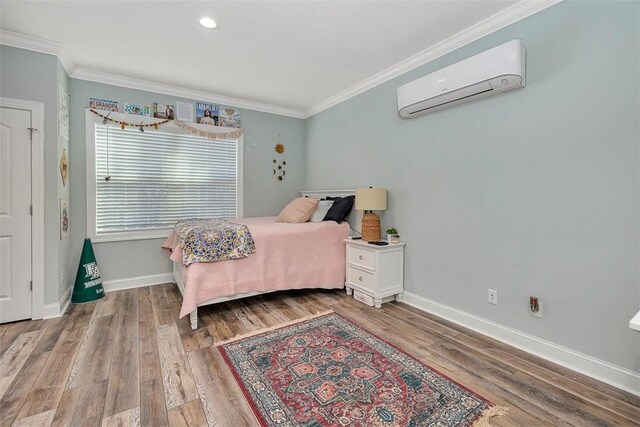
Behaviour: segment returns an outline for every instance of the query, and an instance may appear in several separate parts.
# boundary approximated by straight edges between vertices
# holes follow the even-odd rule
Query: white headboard
[[[355,196],[355,189],[344,189],[342,190],[301,190],[300,193],[302,197],[308,197],[320,199],[327,197],[338,197]],[[363,211],[357,211],[354,206],[347,218],[351,228],[350,235],[353,235],[353,230],[357,230],[358,236],[361,232],[361,226],[363,214]]]

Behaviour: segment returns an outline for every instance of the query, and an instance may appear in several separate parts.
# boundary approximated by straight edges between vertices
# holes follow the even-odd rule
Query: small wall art
[[[240,113],[237,109],[229,107],[224,107],[226,108],[221,108],[219,118],[219,125],[222,126],[229,127],[240,128]]]
[[[63,149],[62,152],[59,165],[63,186],[66,186],[69,171],[68,170],[68,161],[66,153],[66,149]]]
[[[153,103],[153,117],[158,118],[173,120],[174,118],[174,106],[169,104]]]
[[[60,199],[60,240],[63,240],[69,237],[69,203],[68,199]]]
[[[176,119],[183,122],[194,122],[194,106],[192,103],[182,102],[176,102]]]
[[[89,108],[95,110],[109,111],[113,111],[118,112],[120,103],[119,101],[100,98],[89,97]]]
[[[200,124],[218,126],[219,122],[219,108],[217,105],[208,103],[200,102],[196,102],[196,122]]]
[[[58,134],[66,140],[69,140],[69,95],[65,91],[61,84],[58,82]]]
[[[151,107],[147,105],[136,104],[132,103],[124,103],[124,113],[136,115],[147,116],[151,116]]]

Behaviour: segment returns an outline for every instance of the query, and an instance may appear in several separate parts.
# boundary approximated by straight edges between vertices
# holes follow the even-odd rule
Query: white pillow
[[[333,204],[333,201],[329,200],[321,200],[318,205],[315,211],[308,222],[322,222],[327,213]]]

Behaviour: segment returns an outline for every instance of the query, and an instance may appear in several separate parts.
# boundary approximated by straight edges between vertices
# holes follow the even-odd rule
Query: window
[[[189,134],[171,124],[163,125],[156,130],[146,127],[144,133],[135,128],[121,128],[113,124],[104,124],[87,110],[87,135],[89,143],[89,157],[87,174],[88,184],[88,233],[95,241],[102,241],[165,237],[178,220],[188,218],[232,218],[242,216],[240,172],[241,140],[213,140]],[[124,118],[128,122],[134,122],[135,118]]]

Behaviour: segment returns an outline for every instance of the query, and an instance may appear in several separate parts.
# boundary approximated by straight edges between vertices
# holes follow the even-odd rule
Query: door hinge
[[[30,291],[32,291],[33,287],[33,281],[30,281]]]
[[[33,205],[30,205],[29,212],[29,213],[32,217],[33,213]]]
[[[29,130],[30,134],[30,140],[32,140],[33,132],[33,131],[37,131],[38,129],[30,127],[26,129],[28,129]]]

